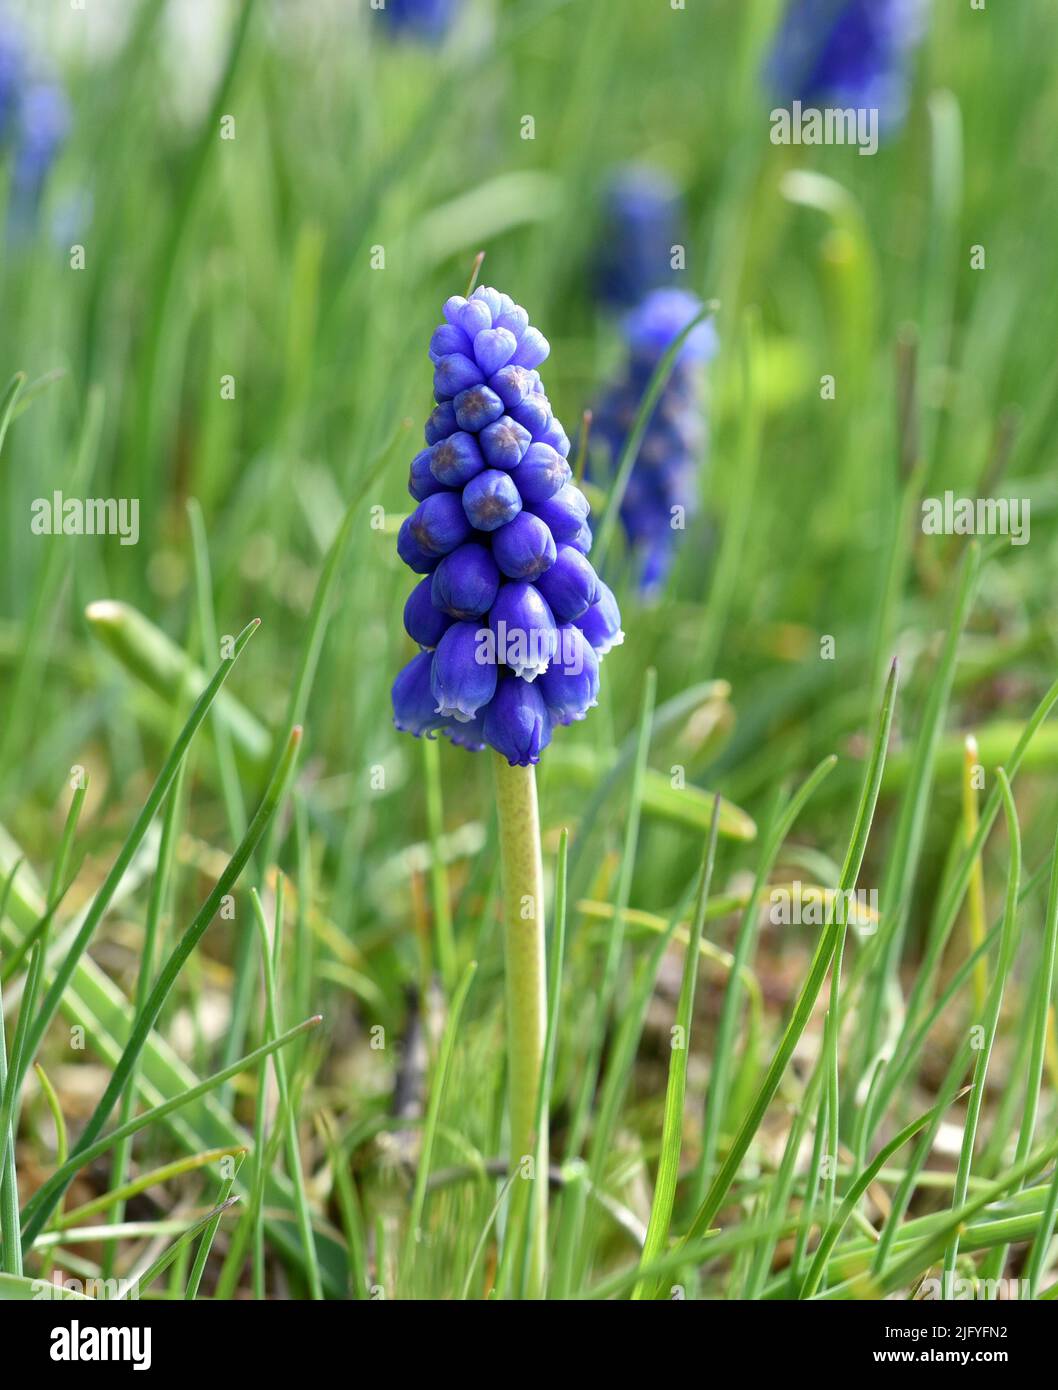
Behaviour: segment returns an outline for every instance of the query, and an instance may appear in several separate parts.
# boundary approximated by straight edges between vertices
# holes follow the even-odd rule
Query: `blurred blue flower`
[[[69,129],[69,109],[64,93],[57,83],[34,75],[21,37],[11,24],[0,27],[0,158],[10,165],[10,220],[16,231],[25,229],[35,218],[44,184]]]
[[[787,104],[795,100],[818,107],[877,109],[883,127],[899,124],[906,110],[907,56],[922,34],[926,13],[926,0],[791,0],[767,65],[767,77],[778,99]]]
[[[460,0],[385,0],[384,8],[377,11],[386,21],[394,33],[403,34],[431,43],[440,43],[446,35],[455,17]]]
[[[0,145],[5,144],[18,108],[19,97],[25,74],[25,55],[23,46],[9,26],[3,24],[3,16],[0,14]]]
[[[550,346],[510,297],[483,286],[469,298],[450,298],[430,344],[436,405],[425,428],[427,447],[410,461],[409,491],[418,504],[399,529],[397,551],[412,570],[423,576],[404,606],[405,629],[422,650],[399,674],[391,690],[396,728],[427,737],[441,731],[457,745],[477,751],[491,745],[514,765],[535,763],[551,738],[552,726],[582,719],[598,700],[598,661],[623,638],[616,602],[585,558],[591,546],[587,499],[571,480],[568,437],[552,413],[537,367],[546,359]]]
[[[648,292],[672,282],[674,272],[671,264],[672,248],[683,241],[683,215],[681,197],[676,184],[666,172],[650,164],[630,164],[617,169],[606,190],[602,241],[599,248],[598,292],[600,300],[616,309],[628,308],[636,303]]]
[[[651,415],[621,503],[620,516],[637,567],[640,592],[653,597],[670,570],[677,541],[688,519],[697,511],[699,470],[705,454],[707,434],[698,369],[715,354],[717,343],[714,325],[709,318],[695,327],[684,341],[664,389]],[[680,332],[701,312],[702,304],[692,293],[678,289],[660,289],[649,294],[624,322],[629,355],[623,376],[604,396],[595,414],[591,437],[592,446],[604,445],[612,477],[657,364]]]
[[[18,115],[18,135],[13,178],[16,188],[39,192],[66,137],[69,126],[69,111],[64,93],[57,84],[41,81],[28,85],[23,94]]]

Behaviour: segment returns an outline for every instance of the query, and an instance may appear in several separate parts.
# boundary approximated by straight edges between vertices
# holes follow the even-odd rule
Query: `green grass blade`
[[[284,797],[293,771],[301,739],[301,728],[294,728],[270,784],[246,833],[202,907],[169,956],[143,1008],[137,1012],[129,1040],[103,1094],[81,1134],[74,1157],[91,1146],[128,1081],[138,1057],[185,962],[216,915],[222,900],[230,891]],[[38,1212],[27,1230],[26,1238],[31,1240],[49,1214]]]
[[[254,618],[243,630],[235,642],[231,657],[222,661],[215,674],[198,699],[128,836],[98,892],[75,938],[57,970],[27,1037],[24,1065],[35,1056],[47,1027],[58,1010],[75,969],[133,857],[172,783],[185,754],[213,701],[245,646],[259,625],[259,620]]]
[[[180,1158],[140,1174],[135,1178],[125,1182],[120,1189],[112,1189],[76,1208],[72,1208],[58,1215],[51,1225],[51,1229],[61,1229],[83,1223],[89,1218],[106,1211],[118,1201],[124,1201],[172,1179],[200,1169],[229,1156],[245,1154],[245,1150],[234,1145]]]
[[[0,1242],[2,1246],[0,1269],[3,1273],[18,1278],[22,1273],[22,1259],[19,1232],[20,1224],[13,1128],[9,1117],[8,1122],[0,1130],[0,1162],[3,1166],[3,1178],[0,1182]],[[4,1094],[9,1081],[2,989],[0,989],[0,1097]],[[13,884],[23,861],[17,860],[8,873],[0,900],[0,921],[6,910]]]
[[[688,1242],[700,1237],[713,1221],[785,1072],[797,1043],[807,1024],[844,929],[844,922],[827,925],[817,948],[809,974],[800,992],[792,1015],[763,1082],[723,1164],[698,1210],[684,1239]],[[838,888],[843,893],[850,891],[856,884],[878,797],[895,700],[897,669],[895,661],[889,675],[871,755],[868,763]]]
[[[945,1213],[929,1236],[913,1245],[909,1253],[893,1262],[875,1281],[870,1275],[862,1275],[853,1281],[853,1289],[858,1292],[872,1290],[867,1296],[877,1296],[877,1292],[886,1293],[909,1286],[913,1279],[924,1271],[963,1229],[973,1215],[999,1199],[1034,1173],[1038,1172],[1058,1155],[1058,1138],[1053,1138],[1021,1162],[1014,1165],[996,1180],[983,1186],[976,1194],[950,1213]]]
[[[27,382],[27,375],[23,372],[16,372],[6,386],[0,400],[0,455],[2,455],[3,447],[8,429],[15,412],[16,406],[20,395]]]
[[[228,1209],[231,1199],[231,1191],[245,1151],[239,1151],[231,1175],[223,1181],[211,1219],[204,1228],[186,1286],[184,1296],[186,1301],[194,1301],[197,1297],[206,1263],[224,1211]]]
[[[943,1113],[948,1106],[945,1100],[911,1122],[883,1147],[852,1183],[836,1216],[824,1231],[800,1290],[799,1297],[805,1299],[813,1297],[820,1284],[830,1253],[837,1242],[858,1202],[892,1156],[935,1116]]]
[[[216,619],[211,598],[212,588],[209,554],[204,517],[197,499],[192,498],[186,503],[192,540],[200,644],[204,653],[217,652],[219,647]],[[215,702],[210,717],[217,757],[218,771],[230,836],[236,841],[244,834],[248,820],[229,726]]]
[[[192,1242],[199,1233],[209,1233],[211,1229],[215,1230],[223,1213],[239,1201],[239,1197],[229,1197],[220,1205],[192,1224],[165,1252],[149,1265],[142,1274],[134,1273],[129,1280],[129,1285],[136,1290],[138,1296],[155,1281]],[[128,1293],[124,1292],[118,1295],[119,1299],[128,1298]]]
[[[280,1052],[272,1054],[280,1107],[280,1120],[285,1136],[287,1160],[295,1194],[295,1205],[308,1274],[310,1295],[315,1300],[321,1300],[323,1296],[311,1218],[301,1162],[296,1116],[287,1079],[285,1060]],[[260,941],[265,988],[268,1036],[274,1038],[279,1033],[279,1019],[277,1003],[277,980],[278,960],[283,927],[283,880],[280,876],[276,897],[274,932],[275,958],[269,948],[268,926],[257,890],[251,889],[251,898]]]
[[[131,605],[112,600],[100,600],[89,605],[85,613],[91,631],[130,673],[161,698],[167,707],[176,708],[187,697],[197,698],[209,685],[206,675],[171,639]],[[274,747],[271,735],[250,711],[229,692],[217,690],[211,700],[216,719],[224,722],[241,765],[250,776],[264,776]],[[234,647],[240,651],[244,633],[236,640]],[[227,669],[235,654],[221,663]]]
[[[282,1034],[279,1038],[265,1043],[234,1063],[181,1093],[133,1117],[123,1125],[70,1156],[33,1195],[26,1204],[23,1215],[26,1224],[32,1223],[37,1231],[45,1223],[36,1221],[40,1212],[46,1205],[50,1211],[55,1206],[54,1195],[65,1189],[80,1170],[106,1152],[121,1139],[135,1134],[209,1094],[241,1072],[251,1067],[281,1047],[287,1046],[308,1030],[317,1027],[322,1020],[320,1016],[314,1016]]]
[[[743,972],[748,968],[759,928],[759,902],[781,848],[808,801],[836,764],[837,759],[831,755],[820,763],[786,806],[777,811],[774,828],[760,857],[749,899],[743,912],[733,954],[733,968],[728,983],[717,1031],[703,1122],[702,1145],[696,1180],[695,1204],[700,1206],[711,1178],[721,1125],[726,1111],[733,1065],[733,1055],[741,1010]]]
[[[431,848],[430,885],[433,920],[436,965],[446,990],[450,993],[455,983],[455,949],[452,931],[452,921],[447,870],[440,851],[440,845],[444,830],[443,804],[440,771],[440,745],[437,739],[422,739],[422,748],[429,840]]]
[[[911,894],[922,850],[926,819],[933,784],[935,756],[953,680],[960,640],[972,607],[980,565],[980,547],[975,541],[966,550],[958,594],[938,666],[930,685],[923,721],[916,744],[912,775],[904,797],[879,896],[885,907],[885,923],[863,952],[861,973],[866,983],[861,1007],[860,1071],[865,1070],[875,1059],[883,1016],[886,991],[896,969],[903,942]]]
[[[432,1079],[409,1217],[409,1258],[415,1242],[421,1239],[432,1155],[437,1136],[439,1120],[462,1014],[477,968],[477,961],[471,961],[465,968],[451,1003]]]
[[[32,950],[28,974],[20,1001],[18,1021],[12,1045],[8,1084],[0,1089],[0,1135],[17,1129],[21,1086],[16,1082],[26,1073],[23,1061],[30,1022],[36,1017],[38,998],[48,946],[49,927],[61,893],[61,886],[65,879],[73,842],[88,787],[87,779],[74,790],[53,869],[48,896],[48,909],[42,921],[41,932]],[[0,1182],[6,1172],[5,1154],[0,1147]]]
[[[978,1048],[953,1197],[953,1208],[965,1203],[968,1192],[978,1125],[983,1104],[986,1079],[1008,975],[1012,967],[1017,945],[1018,900],[1021,874],[1021,837],[1017,814],[1009,782],[1002,768],[998,772],[1010,847],[1010,854],[1003,925],[997,962],[988,995],[985,1015],[978,1025],[983,1036]],[[958,1234],[957,1230],[945,1254],[944,1267],[945,1288],[954,1277],[958,1250]]]
[[[639,834],[642,791],[650,742],[656,690],[656,673],[651,668],[646,672],[620,868],[615,895],[613,927],[608,937],[599,986],[595,1001],[581,1085],[575,1102],[567,1150],[571,1155],[580,1152],[588,1126],[591,1103],[597,1083],[606,1027],[619,972],[624,936],[623,914],[628,905]]]
[[[699,889],[690,940],[686,951],[675,1025],[678,1033],[671,1046],[660,1153],[649,1222],[642,1257],[642,1265],[647,1268],[667,1246],[677,1182],[682,1141],[687,1064],[695,994],[700,962],[699,949],[705,922],[705,909],[713,874],[719,819],[719,799],[717,799],[711,832],[704,852]],[[642,1279],[635,1287],[632,1297],[637,1300],[647,1296],[649,1285]],[[733,972],[732,981],[737,980],[737,972]]]
[[[147,908],[141,957],[134,1002],[136,1014],[146,1006],[156,964],[159,927],[165,904],[169,896],[186,764],[186,760],[181,765],[167,799],[156,865]],[[112,1188],[121,1188],[125,1180],[132,1151],[132,1144],[130,1139],[121,1142],[116,1146],[112,1159],[110,1183]],[[126,1123],[133,1113],[136,1096],[136,1080],[139,1068],[137,1059],[122,1097],[119,1113],[119,1124]],[[124,1201],[118,1199],[108,1215],[113,1222],[120,1222],[124,1215]],[[115,1247],[111,1244],[107,1249],[104,1273],[108,1273]]]

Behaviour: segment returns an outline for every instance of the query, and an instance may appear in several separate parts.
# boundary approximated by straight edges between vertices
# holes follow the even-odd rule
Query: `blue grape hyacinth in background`
[[[376,11],[387,23],[392,32],[405,35],[430,43],[440,43],[446,36],[455,18],[459,5],[459,0],[385,0],[384,9]]]
[[[628,309],[641,300],[646,293],[670,283],[674,275],[671,260],[673,247],[683,241],[683,211],[680,193],[673,179],[664,171],[650,164],[638,163],[621,167],[611,177],[605,193],[603,232],[598,253],[597,287],[600,301],[615,309]]]
[[[795,100],[814,107],[877,109],[882,128],[898,126],[905,112],[907,100],[907,61],[910,51],[921,36],[926,15],[926,0],[790,0],[767,66],[767,78],[779,101],[788,104]]]
[[[14,231],[24,230],[35,218],[46,179],[65,138],[69,124],[69,113],[65,95],[58,84],[33,72],[27,51],[17,30],[0,19],[0,158],[10,168],[9,219]]]
[[[712,320],[704,320],[684,340],[665,387],[651,415],[621,503],[620,516],[637,568],[640,591],[646,597],[653,596],[667,577],[684,524],[697,510],[699,473],[708,443],[699,370],[716,352],[717,340]],[[702,305],[692,293],[679,289],[659,289],[648,295],[625,321],[625,332],[629,350],[628,364],[618,383],[603,396],[592,427],[593,456],[602,444],[613,475],[656,366],[673,341],[701,311]]]
[[[587,559],[592,543],[587,500],[572,481],[567,433],[554,416],[537,368],[549,355],[549,345],[521,307],[493,288],[479,288],[468,298],[450,297],[430,343],[436,405],[425,426],[425,447],[410,463],[409,490],[418,505],[400,528],[397,547],[402,560],[421,577],[403,610],[406,630],[422,650],[397,676],[392,693],[395,724],[399,730],[430,736],[441,730],[455,743],[478,752],[489,745],[515,765],[535,764],[555,727],[579,720],[597,703],[600,660],[623,636],[616,602]]]

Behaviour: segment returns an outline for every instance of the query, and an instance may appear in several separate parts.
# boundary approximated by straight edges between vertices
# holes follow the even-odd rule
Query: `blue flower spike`
[[[395,37],[411,39],[423,43],[436,46],[442,43],[455,19],[459,8],[459,0],[384,0],[384,6],[373,11],[384,22]]]
[[[684,242],[682,197],[674,180],[663,170],[649,164],[632,164],[619,167],[610,177],[604,195],[604,225],[599,250],[597,283],[598,297],[613,310],[628,310],[652,290],[670,283],[675,277],[672,259],[674,247]]]
[[[4,18],[0,36],[0,164],[10,163],[9,215],[15,239],[19,240],[35,224],[46,181],[66,139],[70,124],[70,109],[65,93],[58,83],[38,71],[20,32],[12,22]]]
[[[638,570],[639,589],[644,598],[655,598],[670,570],[679,538],[697,509],[699,471],[705,455],[707,432],[699,382],[701,367],[716,353],[717,339],[711,318],[697,325],[684,340],[664,388],[649,419],[618,513]],[[627,367],[617,383],[605,394],[593,417],[592,444],[609,455],[610,472],[615,470],[656,367],[672,343],[703,308],[696,296],[682,289],[658,289],[649,294],[624,321],[629,353]],[[575,534],[559,534],[555,537],[580,548]],[[550,515],[537,506],[536,511],[550,521]],[[563,497],[560,492],[549,506]]]
[[[908,65],[911,52],[924,31],[927,14],[926,0],[790,0],[769,58],[766,75],[773,92],[782,103],[800,102],[809,107],[878,110],[881,128],[892,130],[901,124],[907,108]]]
[[[554,416],[538,370],[549,354],[547,338],[530,324],[526,311],[500,291],[482,286],[467,297],[451,296],[429,343],[436,405],[425,426],[425,448],[410,462],[409,491],[418,505],[400,528],[396,549],[420,579],[403,610],[406,631],[422,649],[397,677],[393,689],[394,721],[399,730],[430,738],[440,731],[457,745],[476,752],[490,745],[513,767],[532,767],[550,742],[553,727],[582,720],[598,700],[600,659],[623,639],[616,601],[592,568],[588,502],[571,477],[568,435]]]

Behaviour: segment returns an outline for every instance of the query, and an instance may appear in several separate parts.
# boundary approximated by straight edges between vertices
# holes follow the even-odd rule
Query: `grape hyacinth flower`
[[[454,20],[458,7],[458,0],[384,0],[384,7],[377,11],[386,21],[393,34],[411,37],[432,44],[438,44],[443,41]]]
[[[23,48],[16,35],[9,26],[0,26],[0,143],[5,142],[17,112],[20,91],[24,80],[25,60]]]
[[[708,440],[699,379],[701,366],[714,355],[717,344],[712,320],[706,320],[694,328],[683,343],[664,388],[652,411],[618,512],[637,566],[639,588],[644,597],[654,596],[670,570],[677,538],[697,508],[699,470]],[[652,292],[625,320],[625,333],[629,348],[628,366],[618,383],[605,394],[594,416],[591,441],[609,453],[610,471],[615,470],[654,371],[665,352],[703,307],[694,295],[681,289],[663,289]],[[606,641],[620,640],[595,634],[606,608],[575,618],[601,655]],[[608,628],[619,633],[619,615],[610,615]]]
[[[683,213],[681,196],[675,183],[666,172],[649,164],[630,164],[615,171],[605,192],[603,230],[599,248],[598,297],[605,304],[616,310],[625,310],[638,303],[649,291],[670,284],[674,275],[672,260],[674,248],[683,243]]]
[[[25,231],[35,218],[47,177],[67,134],[69,114],[65,95],[58,84],[34,73],[19,34],[7,25],[0,32],[0,159],[10,159],[11,171],[9,216],[16,236]]]
[[[29,83],[22,94],[18,119],[18,129],[12,186],[23,195],[36,201],[67,133],[69,121],[67,102],[58,84],[46,81],[37,81]]]
[[[807,106],[878,110],[881,127],[892,129],[902,121],[907,101],[907,58],[923,31],[926,12],[925,0],[791,0],[767,64],[767,78],[778,99],[787,105],[796,100]]]
[[[591,534],[588,502],[571,477],[568,436],[554,416],[537,369],[550,352],[547,343],[521,307],[495,289],[479,288],[468,298],[451,297],[430,343],[436,406],[426,425],[426,446],[410,462],[409,490],[417,505],[400,527],[397,545],[402,559],[421,579],[405,607],[405,629],[424,650],[432,652],[430,686],[436,698],[431,718],[423,716],[423,660],[417,656],[394,685],[394,714],[399,728],[428,737],[439,731],[464,746],[490,745],[513,765],[535,764],[550,740],[553,726],[581,719],[597,701],[597,660],[622,639],[615,602],[596,576],[589,557]],[[566,678],[532,688],[557,659]],[[461,727],[474,723],[485,735],[468,741]],[[586,649],[593,677],[581,678]],[[589,615],[607,594],[607,611]]]
[[[421,649],[397,677],[392,690],[394,722],[400,730],[431,739],[438,731],[468,751],[494,750],[507,964],[507,1020],[511,1166],[546,1174],[548,1165],[547,1115],[538,1130],[536,1117],[547,1018],[543,872],[534,767],[557,727],[582,720],[598,700],[600,660],[622,640],[617,604],[588,559],[592,542],[588,502],[571,478],[569,437],[553,413],[538,370],[550,347],[521,306],[494,288],[477,288],[471,295],[450,297],[430,343],[436,406],[425,425],[425,446],[411,461],[408,489],[417,505],[401,526],[396,546],[402,559],[420,578],[404,605],[404,627]],[[514,1184],[512,1221],[529,1223],[529,1291],[542,1288],[547,1219],[546,1181]]]

